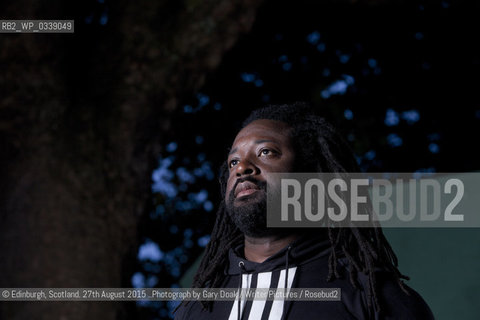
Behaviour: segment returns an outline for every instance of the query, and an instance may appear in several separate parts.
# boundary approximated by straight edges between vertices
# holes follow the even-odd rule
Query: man
[[[181,303],[175,319],[397,319],[433,319],[432,313],[421,297],[400,280],[408,278],[400,273],[397,267],[397,259],[380,228],[339,228],[330,224],[325,228],[310,230],[266,228],[266,186],[274,183],[272,173],[291,172],[358,172],[357,164],[347,145],[325,120],[315,115],[307,105],[297,103],[292,105],[272,106],[254,111],[246,121],[234,141],[226,162],[222,168],[220,180],[223,198],[218,211],[210,242],[194,280],[194,288],[341,288],[341,301],[248,300],[187,302]]]

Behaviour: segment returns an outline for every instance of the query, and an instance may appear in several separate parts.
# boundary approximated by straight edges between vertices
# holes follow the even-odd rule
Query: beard
[[[226,210],[232,220],[239,230],[247,236],[256,238],[265,237],[277,234],[276,230],[267,228],[267,216],[266,212],[267,208],[266,193],[266,183],[251,177],[245,177],[247,178],[237,180],[235,185],[229,195],[229,199],[226,204]],[[236,199],[234,193],[237,183],[248,181],[253,183],[257,186],[259,190],[252,194]]]

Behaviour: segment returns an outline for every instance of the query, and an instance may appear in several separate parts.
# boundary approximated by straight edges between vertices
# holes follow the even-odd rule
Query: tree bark
[[[150,175],[159,152],[163,133],[169,130],[171,116],[185,94],[192,93],[202,85],[206,74],[218,65],[225,51],[232,47],[240,34],[249,31],[261,0],[115,1],[109,5],[109,21],[105,26],[82,24],[89,9],[82,1],[67,4],[60,1],[40,1],[25,0],[0,5],[3,19],[76,18],[76,34],[2,34],[0,38],[0,162],[0,287],[129,287],[129,271],[137,245],[137,223],[144,212],[150,189]],[[0,319],[125,319],[125,308],[119,303],[57,302],[5,302],[0,305]]]

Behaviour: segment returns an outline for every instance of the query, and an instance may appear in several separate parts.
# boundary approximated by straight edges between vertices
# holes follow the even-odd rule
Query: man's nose
[[[245,159],[238,164],[236,168],[236,176],[238,177],[250,175],[254,175],[259,173],[259,169],[258,168],[253,162],[246,159]]]

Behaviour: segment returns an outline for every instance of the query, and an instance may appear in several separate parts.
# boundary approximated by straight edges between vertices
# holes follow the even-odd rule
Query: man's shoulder
[[[376,274],[377,286],[379,294],[380,303],[383,308],[381,309],[382,319],[434,319],[432,312],[428,305],[419,293],[404,283],[400,285],[398,280],[393,277],[392,273],[386,272],[380,272]]]
[[[312,261],[305,265],[299,267],[297,287],[313,287],[340,288],[341,292],[341,301],[344,307],[355,317],[361,319],[433,319],[432,313],[426,302],[414,289],[403,283],[401,286],[394,273],[386,270],[378,269],[375,272],[375,286],[377,294],[375,296],[369,293],[370,285],[369,276],[361,272],[356,274],[357,287],[353,286],[350,279],[349,266],[346,259],[340,259],[337,264],[338,278],[334,277],[331,281],[327,281],[327,279],[330,269],[325,260]],[[375,306],[375,298],[378,299],[381,310],[375,309],[375,314],[373,314],[369,305]]]

